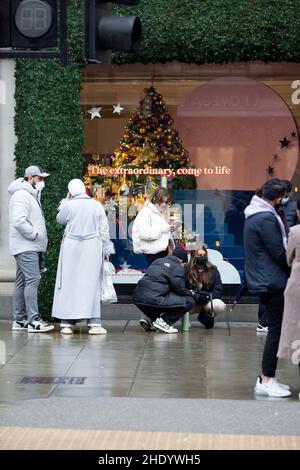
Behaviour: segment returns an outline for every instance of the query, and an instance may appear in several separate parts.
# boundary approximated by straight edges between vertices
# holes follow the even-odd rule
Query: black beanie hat
[[[182,248],[178,246],[173,250],[173,251],[172,255],[175,256],[181,260],[186,263],[188,262],[188,256],[185,250]]]

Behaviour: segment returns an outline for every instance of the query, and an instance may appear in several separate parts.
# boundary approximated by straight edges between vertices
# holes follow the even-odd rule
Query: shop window
[[[116,274],[113,281],[120,284],[135,284],[147,266],[144,256],[133,254],[131,234],[132,224],[137,212],[143,205],[145,199],[157,185],[168,185],[177,204],[173,215],[180,212],[184,215],[184,207],[190,205],[189,229],[192,235],[200,228],[200,236],[208,247],[211,260],[219,268],[224,284],[238,284],[243,276],[243,238],[244,210],[254,193],[268,178],[275,177],[291,180],[297,171],[298,157],[298,133],[293,115],[282,98],[270,88],[261,82],[243,77],[224,77],[180,88],[174,87],[174,83],[155,86],[167,106],[172,121],[171,126],[176,130],[186,154],[178,155],[178,166],[182,169],[192,168],[193,172],[182,185],[177,180],[160,175],[150,175],[145,178],[138,175],[128,178],[123,175],[117,177],[98,173],[97,168],[114,166],[111,156],[121,152],[118,157],[123,166],[132,162],[122,147],[129,123],[139,110],[139,103],[144,95],[144,87],[142,82],[128,79],[127,86],[94,81],[90,83],[89,100],[83,95],[82,105],[85,118],[85,181],[90,195],[105,205],[109,218],[112,237],[115,243],[117,253],[111,258]],[[140,156],[138,163],[143,168],[155,161],[156,156],[149,151]],[[175,165],[171,155],[174,141],[170,139],[164,160],[169,160],[170,168]],[[101,108],[98,115],[92,116],[92,108]],[[121,111],[114,112],[115,107],[120,104]],[[153,131],[145,129],[146,134]]]

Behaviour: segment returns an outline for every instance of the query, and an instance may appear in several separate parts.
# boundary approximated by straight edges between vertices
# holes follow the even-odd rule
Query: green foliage
[[[114,54],[115,63],[141,62],[146,63],[162,63],[175,60],[188,63],[220,63],[234,61],[248,61],[252,60],[300,62],[300,2],[293,0],[141,0],[140,6],[135,7],[115,6],[115,11],[120,14],[135,15],[141,17],[143,28],[143,42],[140,50],[137,55],[127,54]]]
[[[79,0],[70,0],[69,5],[69,27],[70,65],[64,69],[57,60],[18,60],[16,71],[16,109],[15,128],[18,141],[16,145],[15,155],[17,170],[17,176],[23,175],[26,167],[33,164],[37,164],[46,169],[51,175],[47,180],[42,196],[42,203],[46,220],[49,242],[46,258],[47,273],[43,274],[40,290],[39,303],[41,312],[45,318],[50,318],[59,249],[62,234],[62,230],[55,220],[58,203],[67,194],[67,184],[70,179],[77,177],[82,177],[83,165],[82,155],[83,137],[83,122],[80,107],[80,66],[82,62],[82,15],[78,15],[83,3]]]

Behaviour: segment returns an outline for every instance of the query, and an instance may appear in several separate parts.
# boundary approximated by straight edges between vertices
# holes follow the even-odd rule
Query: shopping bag
[[[104,261],[103,264],[102,280],[101,291],[101,302],[104,303],[115,303],[118,301],[115,289],[113,284],[111,270],[110,271],[110,266],[108,261]]]

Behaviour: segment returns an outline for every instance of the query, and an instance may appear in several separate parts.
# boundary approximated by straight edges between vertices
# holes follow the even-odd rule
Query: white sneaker
[[[143,318],[141,318],[139,322],[142,327],[145,331],[156,331],[156,329],[157,328],[153,327],[153,323],[147,319]]]
[[[27,331],[28,324],[26,323],[28,322],[17,321],[13,321],[12,327],[12,331]]]
[[[60,333],[62,334],[69,335],[73,334],[73,329],[70,327],[63,327],[62,329],[61,327]]]
[[[260,376],[259,378],[258,376],[254,391],[256,395],[261,395],[273,397],[287,397],[291,395],[291,394],[290,390],[288,390],[280,386],[278,382],[272,378],[270,378],[268,382],[262,383]]]
[[[53,330],[54,330],[54,326],[47,323],[41,320],[39,321],[33,321],[32,323],[28,323],[28,332],[31,333],[38,333],[47,332]]]
[[[256,328],[256,332],[267,333],[268,333],[268,326],[263,326],[258,323]]]
[[[94,335],[107,334],[107,330],[101,326],[90,326],[89,329],[88,334],[90,335]]]
[[[152,324],[154,327],[166,333],[178,333],[178,329],[177,329],[172,326],[168,324],[160,317],[161,318],[157,318]]]
[[[286,384],[281,383],[277,380],[278,379],[274,377],[274,381],[281,387],[287,390],[290,390],[290,386]]]

